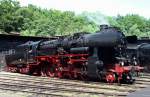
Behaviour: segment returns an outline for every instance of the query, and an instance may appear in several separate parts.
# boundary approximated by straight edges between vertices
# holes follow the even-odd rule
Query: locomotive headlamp
[[[19,61],[22,61],[22,59],[19,59]]]

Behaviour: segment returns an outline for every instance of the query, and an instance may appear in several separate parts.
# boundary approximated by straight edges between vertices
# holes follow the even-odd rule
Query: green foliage
[[[1,1],[0,2],[0,25],[0,29],[8,33],[12,31],[17,31],[21,32],[21,35],[32,36],[48,36],[61,35],[72,34],[75,32],[87,32],[96,31],[96,26],[94,23],[89,21],[85,18],[81,16],[77,16],[72,12],[68,11],[62,12],[58,10],[49,10],[37,8],[37,7],[32,5],[28,5],[28,7],[20,7],[18,2],[10,0],[3,0]]]
[[[109,22],[112,26],[116,26],[120,28],[126,35],[137,35],[139,37],[148,35],[148,33],[150,30],[150,25],[149,20],[146,19],[138,15],[130,15],[122,16],[118,15],[117,17],[108,17]]]
[[[138,15],[130,15],[122,16],[118,15],[117,17],[107,17],[99,12],[91,13],[87,12],[83,12],[83,13],[79,15],[75,15],[75,13],[73,12],[68,11],[62,12],[58,10],[50,10],[38,8],[37,7],[33,5],[29,5],[26,7],[20,7],[19,3],[17,1],[11,0],[0,0],[0,33],[9,33],[12,31],[20,32],[22,34],[20,35],[31,36],[46,36],[65,35],[72,34],[78,32],[93,32],[97,31],[100,24],[109,24],[113,26],[119,27],[126,35],[136,35],[140,37],[141,36],[150,36],[150,18],[149,20],[142,17]]]
[[[17,9],[18,10],[20,8],[19,3],[15,1],[9,0],[0,0],[0,29],[3,30],[8,33],[8,32],[13,31],[19,31],[22,29],[20,28],[22,25],[22,20],[23,18],[19,16],[15,13]]]

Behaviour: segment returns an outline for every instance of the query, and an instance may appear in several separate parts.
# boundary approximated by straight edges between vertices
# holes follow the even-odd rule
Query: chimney
[[[108,25],[103,24],[105,25],[100,25],[100,31],[106,29],[108,29]]]

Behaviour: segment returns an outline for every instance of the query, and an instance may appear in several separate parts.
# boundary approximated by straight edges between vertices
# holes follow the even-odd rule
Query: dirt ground
[[[53,96],[39,95],[38,94],[26,93],[15,91],[1,90],[0,91],[0,97],[55,97]],[[84,94],[81,94],[72,96],[70,97],[104,97],[104,96],[90,95]],[[110,97],[116,97],[114,96],[107,96]],[[57,97],[58,97],[58,96],[57,95]]]

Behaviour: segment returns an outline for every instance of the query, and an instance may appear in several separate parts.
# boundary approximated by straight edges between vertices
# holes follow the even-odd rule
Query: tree
[[[130,15],[122,16],[118,15],[117,17],[108,17],[109,21],[110,24],[114,26],[118,27],[127,35],[136,35],[140,37],[141,36],[145,36],[148,31],[150,31],[150,26],[148,20],[138,15]]]
[[[23,18],[19,16],[15,13],[17,9],[18,10],[20,8],[19,3],[15,1],[11,0],[0,0],[0,29],[3,30],[8,33],[12,31],[18,31],[22,30],[19,28],[22,26],[21,23]]]
[[[81,13],[83,14],[77,15],[73,12],[69,11],[66,11],[62,12],[58,10],[52,10],[42,9],[37,7],[33,5],[29,5],[26,7],[21,7],[17,1],[11,0],[0,0],[0,33],[9,33],[12,31],[21,32],[21,35],[32,36],[50,36],[61,35],[72,34],[78,32],[94,32],[98,30],[99,30],[99,25],[103,24],[107,24],[113,26],[119,27],[126,35],[132,35],[145,36],[150,35],[150,20],[144,18],[138,15],[130,15],[122,16],[118,15],[117,17],[107,17],[99,12],[92,13],[86,12]]]
[[[72,12],[68,11],[62,12],[58,10],[45,10],[37,8],[33,8],[32,6],[32,9],[37,9],[32,12],[33,14],[33,19],[27,23],[25,23],[27,29],[25,29],[22,33],[22,35],[28,35],[48,36],[61,35],[72,34],[76,32],[90,32],[94,30],[94,28],[95,24],[92,22],[90,22],[85,18],[81,16],[77,16]]]

